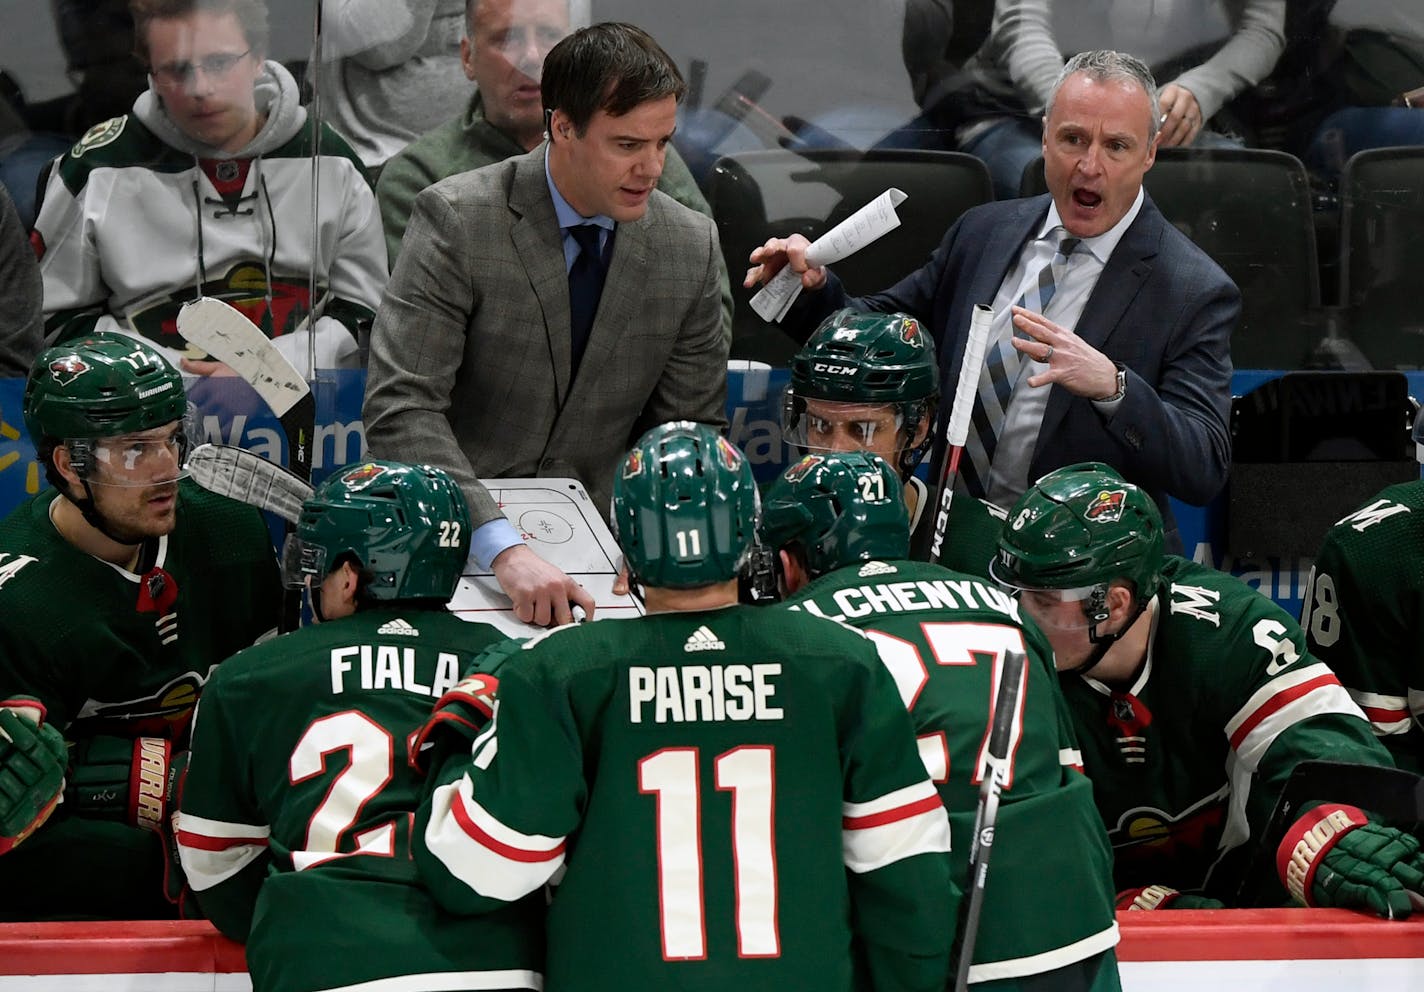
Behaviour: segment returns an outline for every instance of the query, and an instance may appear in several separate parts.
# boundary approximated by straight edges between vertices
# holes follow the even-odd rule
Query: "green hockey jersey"
[[[1424,547],[1424,480],[1385,487],[1377,496],[1335,524],[1327,534],[1316,559],[1302,607],[1301,622],[1311,651],[1333,669],[1400,767],[1424,773],[1424,555],[1417,550]]]
[[[532,640],[502,668],[495,720],[467,760],[451,763],[417,820],[416,854],[427,884],[440,901],[455,912],[481,911],[517,899],[559,877],[548,916],[547,985],[566,991],[644,989],[846,992],[854,986],[852,944],[856,937],[875,988],[944,990],[956,893],[948,865],[949,829],[941,803],[919,762],[908,717],[871,643],[856,633],[800,613],[736,606],[561,628]]]
[[[1297,762],[1312,759],[1390,764],[1360,711],[1328,667],[1308,652],[1301,627],[1272,601],[1231,576],[1174,556],[1167,556],[1144,664],[1131,685],[1114,689],[1087,676],[1067,675],[1061,679],[1098,807],[1114,847],[1117,889],[1160,884],[1233,902],[1280,792]],[[1271,869],[1250,884],[1263,883],[1266,901],[1285,901],[1285,892],[1275,879],[1273,858],[1265,859]]]
[[[479,651],[503,638],[492,626],[462,621],[449,613],[388,604],[333,622],[315,625],[252,648],[225,662],[214,675],[199,708],[178,826],[180,860],[202,908],[225,934],[248,943],[247,960],[256,991],[295,992],[335,989],[388,979],[391,989],[470,988],[538,988],[541,953],[538,919],[543,905],[515,905],[476,926],[441,913],[420,886],[410,851],[410,826],[426,782],[412,766],[408,746],[440,697],[457,683]]]
[[[977,577],[987,578],[989,566],[997,550],[997,544],[1007,511],[989,502],[959,494],[952,501],[939,561],[945,567]],[[917,492],[916,507],[911,520],[911,559],[929,561],[938,502],[930,502],[934,493],[920,479],[912,477],[909,483]]]
[[[94,735],[163,737],[184,744],[196,699],[217,664],[277,625],[281,589],[269,534],[258,511],[214,494],[182,481],[174,531],[153,543],[153,563],[141,577],[79,551],[57,532],[48,513],[58,493],[46,489],[0,521],[0,700],[30,696],[43,702],[47,719],[73,743]],[[64,803],[35,835],[0,860],[0,888],[33,895],[0,906],[0,919],[163,918],[175,912],[163,896],[163,855],[156,833],[117,822],[74,815],[72,803]]]
[[[49,720],[72,740],[94,734],[182,738],[198,695],[216,665],[276,626],[281,589],[270,539],[260,512],[183,481],[173,533],[158,540],[155,564],[142,577],[77,550],[56,531],[48,513],[57,493],[48,489],[18,507],[0,525],[0,699],[19,693],[43,700]]]
[[[1004,650],[1026,652],[1029,662],[1014,724],[1010,777],[998,810],[993,857],[969,980],[977,982],[1042,974],[1100,953],[1117,944],[1110,849],[1073,739],[1048,644],[1034,624],[1023,622],[1017,602],[995,586],[937,566],[911,561],[871,561],[825,574],[787,600],[789,607],[846,622],[870,634],[912,715],[922,759],[951,817],[956,884],[965,888],[976,806]],[[1052,878],[1053,896],[1045,899],[1042,884]],[[954,504],[978,502],[961,497]]]

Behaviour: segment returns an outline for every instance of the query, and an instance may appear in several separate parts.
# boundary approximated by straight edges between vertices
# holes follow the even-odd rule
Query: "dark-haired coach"
[[[475,529],[472,556],[491,568],[521,619],[543,625],[568,621],[574,602],[593,613],[587,591],[527,547],[479,481],[481,477],[572,477],[581,480],[601,510],[609,506],[614,466],[633,438],[650,425],[683,418],[722,427],[725,422],[726,358],[719,294],[719,245],[712,222],[656,190],[685,84],[670,57],[646,33],[629,24],[604,23],[580,30],[559,43],[546,57],[541,87],[549,138],[528,154],[441,181],[420,193],[372,335],[364,420],[373,454],[445,467],[465,489]]]

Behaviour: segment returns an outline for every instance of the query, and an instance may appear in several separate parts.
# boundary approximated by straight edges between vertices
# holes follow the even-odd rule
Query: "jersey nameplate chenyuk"
[[[657,723],[710,722],[783,719],[783,710],[772,703],[777,689],[775,681],[783,673],[780,663],[698,666],[631,667],[628,671],[630,707],[629,717],[632,723],[653,722]]]
[[[791,606],[839,622],[880,613],[893,613],[948,609],[989,609],[1020,622],[1018,602],[1002,591],[974,581],[936,579],[869,584],[837,590],[829,597],[841,613],[829,614],[813,600]]]
[[[381,690],[392,689],[439,698],[458,682],[460,675],[460,658],[454,653],[439,652],[435,667],[435,675],[429,685],[421,684],[417,673],[422,669],[417,660],[417,648],[406,646],[364,644],[335,648],[330,652],[331,692],[336,695],[348,690]],[[358,679],[359,685],[347,684]]]

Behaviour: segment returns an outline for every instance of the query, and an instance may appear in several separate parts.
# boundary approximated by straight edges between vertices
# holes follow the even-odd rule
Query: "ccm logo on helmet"
[[[814,372],[820,372],[832,375],[854,375],[858,370],[857,366],[822,362],[815,362],[812,367]]]

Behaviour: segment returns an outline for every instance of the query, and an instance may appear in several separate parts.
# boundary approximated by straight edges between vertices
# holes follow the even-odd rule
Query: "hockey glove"
[[[44,823],[61,800],[63,794],[67,747],[59,731],[43,722],[42,709],[36,707],[42,714],[38,724],[9,708],[0,708],[0,854],[7,852],[25,839]]]
[[[161,831],[169,813],[168,796],[171,767],[174,757],[173,742],[163,738],[143,737],[134,739],[109,736],[98,736],[76,743],[66,797],[77,814],[100,819],[118,820],[134,826]]]
[[[1151,910],[1174,909],[1190,910],[1203,909],[1224,909],[1226,904],[1218,900],[1197,894],[1185,893],[1163,885],[1152,885],[1120,891],[1116,898],[1116,910]]]
[[[168,901],[177,907],[179,919],[202,919],[203,915],[189,885],[181,864],[178,840],[178,819],[183,789],[189,762],[190,752],[184,749],[174,755],[168,769],[165,792],[165,814],[158,832],[163,846],[164,858],[164,894]]]
[[[422,726],[412,734],[408,744],[408,762],[413,769],[422,774],[442,763],[445,757],[457,750],[468,752],[473,742],[494,714],[495,698],[498,682],[492,674],[475,672],[467,675],[441,697],[432,713]]]
[[[1287,832],[1277,851],[1277,866],[1283,883],[1294,898],[1305,905],[1366,909],[1386,918],[1401,919],[1411,915],[1411,893],[1424,894],[1424,858],[1417,839],[1401,831],[1371,822],[1359,808],[1325,803],[1300,818]]]

